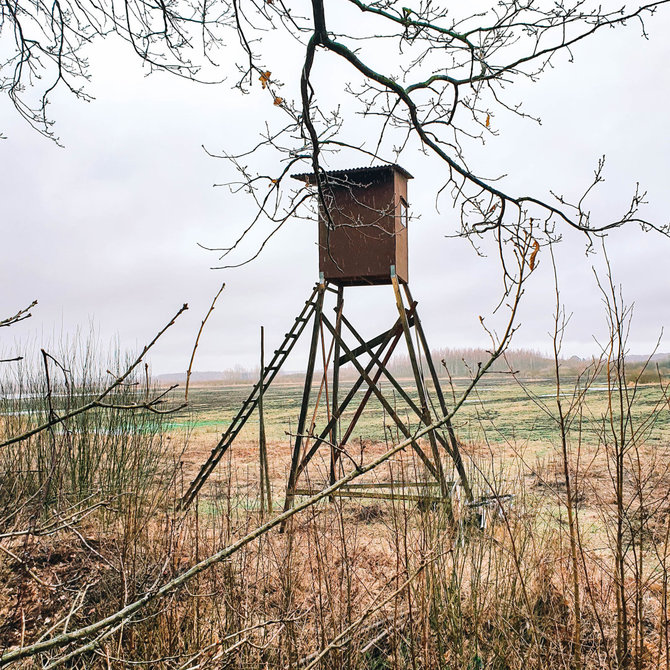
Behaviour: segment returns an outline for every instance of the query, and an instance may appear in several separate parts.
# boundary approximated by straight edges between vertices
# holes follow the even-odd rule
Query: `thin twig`
[[[186,378],[184,401],[188,402],[188,395],[190,384],[190,379],[192,372],[192,368],[194,361],[200,338],[206,323],[214,309],[217,301],[225,286],[225,281],[221,286],[214,298],[206,315],[202,321],[196,337],[187,371]]]

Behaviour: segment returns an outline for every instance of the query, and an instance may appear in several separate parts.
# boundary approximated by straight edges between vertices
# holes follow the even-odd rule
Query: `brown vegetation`
[[[473,508],[458,505],[457,526],[450,524],[440,505],[421,506],[411,500],[340,500],[318,504],[296,517],[284,535],[271,531],[153,605],[75,661],[76,667],[126,667],[135,660],[166,668],[249,667],[387,667],[560,668],[573,665],[575,651],[572,583],[563,456],[557,441],[547,453],[547,443],[474,444],[466,448],[471,475],[488,504]],[[174,503],[212,443],[209,435],[195,431],[182,454],[183,442],[175,439],[154,443],[165,476],[145,484],[151,497],[160,489],[157,503],[145,495],[141,504],[105,499],[101,490],[76,509],[83,510],[104,502],[80,521],[63,511],[64,499],[45,517],[28,504],[13,520],[3,540],[2,644],[6,649],[35,642],[50,631],[72,630],[101,619],[259,525],[257,443],[237,443],[206,493],[186,515],[174,514]],[[578,513],[579,582],[581,586],[580,657],[583,667],[667,667],[667,566],[670,475],[666,448],[646,447],[643,433],[626,446],[622,489],[619,495],[611,442],[603,423],[603,442],[582,447],[571,438],[568,465],[574,488],[571,504]],[[365,477],[368,482],[415,481],[424,474],[410,454],[401,454]],[[272,483],[276,494],[284,489],[290,446],[269,444]],[[616,647],[621,605],[626,614],[627,658]],[[318,487],[328,478],[326,462],[311,464],[309,484]],[[624,602],[618,602],[617,551],[623,550]],[[366,461],[384,452],[386,444],[364,444]],[[615,531],[619,513],[624,518],[622,547]],[[60,530],[39,532],[57,519],[63,519]],[[37,661],[48,666],[49,654]]]

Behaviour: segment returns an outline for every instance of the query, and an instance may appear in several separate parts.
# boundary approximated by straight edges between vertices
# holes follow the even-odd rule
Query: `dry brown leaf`
[[[263,71],[265,72],[261,72],[261,76],[259,78],[260,83],[261,81],[262,87],[264,90],[267,86],[267,85],[270,80],[271,72],[269,71]]]
[[[533,240],[533,247],[534,249],[531,255],[529,261],[529,265],[532,272],[533,268],[534,270],[536,257],[539,251],[540,247],[539,243],[537,240]]]

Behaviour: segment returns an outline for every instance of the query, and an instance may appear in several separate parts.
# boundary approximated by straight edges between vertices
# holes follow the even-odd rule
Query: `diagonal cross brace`
[[[422,411],[388,369],[386,365],[387,361],[381,362],[379,356],[368,347],[371,340],[366,343],[351,323],[343,315],[342,322],[357,340],[361,342],[361,346],[353,350],[352,353],[365,352],[377,365],[381,365],[382,372],[394,389],[418,417],[423,421]],[[435,431],[435,437],[455,463],[467,496],[470,495],[470,486],[462,464],[460,453],[455,454],[450,444],[440,432]],[[433,367],[433,380],[443,412],[447,413],[446,406],[436,373]],[[409,323],[419,327],[420,321],[418,315],[415,310],[416,302],[411,302],[412,306],[407,315]],[[419,332],[422,344],[426,342],[422,331]],[[449,421],[448,426],[453,434],[453,428]],[[452,442],[456,439],[454,434]],[[347,431],[351,431],[351,426]],[[343,442],[347,441],[343,437]]]
[[[342,403],[333,411],[331,419],[306,453],[301,461],[297,471],[298,476],[301,474],[322,443],[326,442],[326,437],[330,432],[355,396],[365,380],[361,375],[350,389]],[[386,337],[384,342],[382,342],[376,354],[380,355],[393,336],[394,340],[391,344],[389,352],[393,351],[402,334],[401,324],[398,321],[393,328],[386,332]],[[365,369],[366,374],[370,374],[375,365],[374,361],[370,361]],[[350,360],[345,357],[346,361]]]
[[[340,341],[340,345],[348,361],[352,362],[359,374],[372,390],[375,395],[386,411],[406,438],[411,439],[412,436],[410,431],[382,393],[356,358],[351,350],[336,331],[334,327],[326,317],[322,316],[323,322],[334,337]],[[435,466],[423,451],[415,440],[412,440],[411,446],[421,459],[428,470],[437,480],[438,472]]]

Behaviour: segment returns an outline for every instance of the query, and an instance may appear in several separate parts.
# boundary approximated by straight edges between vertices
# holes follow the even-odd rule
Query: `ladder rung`
[[[245,412],[246,411],[241,410],[230,425],[228,430],[225,436],[229,436],[235,429],[236,431],[236,426],[240,423],[240,419]]]

